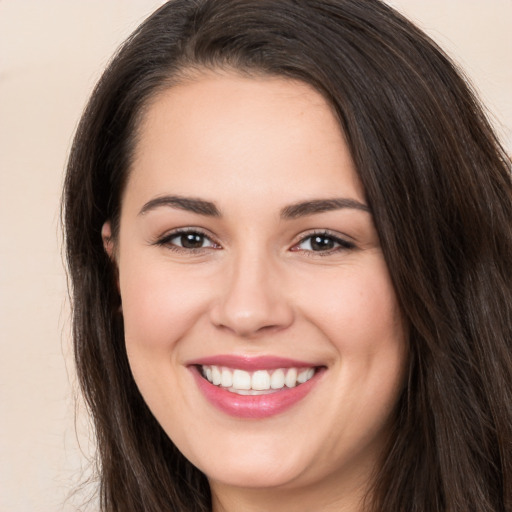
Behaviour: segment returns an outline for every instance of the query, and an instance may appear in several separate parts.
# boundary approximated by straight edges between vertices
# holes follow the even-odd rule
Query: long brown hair
[[[63,199],[65,236],[72,294],[74,347],[80,384],[94,420],[99,453],[101,506],[103,511],[208,511],[211,506],[207,479],[182,456],[148,410],[132,378],[126,356],[114,267],[102,248],[101,225],[110,218],[116,237],[121,198],[136,140],[138,121],[149,98],[193,68],[232,68],[242,73],[276,75],[305,81],[323,94],[336,112],[366,192],[394,287],[409,331],[410,355],[408,381],[395,413],[394,432],[367,503],[368,510],[383,512],[512,512],[512,196],[511,167],[468,85],[445,55],[421,31],[379,0],[175,0],[164,5],[139,27],[119,51],[97,85],[79,125],[69,160]]]

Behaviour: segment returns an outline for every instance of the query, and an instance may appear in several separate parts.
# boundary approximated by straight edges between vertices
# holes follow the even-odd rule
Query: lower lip
[[[229,415],[241,418],[259,419],[273,416],[282,413],[296,404],[306,396],[313,388],[317,382],[324,369],[317,369],[314,376],[308,381],[293,388],[285,388],[279,391],[275,391],[268,394],[258,395],[241,395],[228,391],[225,389],[212,384],[201,375],[198,367],[195,366],[191,368],[199,388],[208,401],[217,408],[223,412]]]

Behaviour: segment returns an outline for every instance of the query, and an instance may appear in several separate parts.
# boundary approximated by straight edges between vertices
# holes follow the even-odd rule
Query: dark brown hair
[[[164,5],[139,27],[118,52],[95,89],[77,131],[69,160],[63,198],[65,235],[72,294],[74,347],[80,383],[95,423],[100,462],[101,504],[103,511],[208,511],[211,505],[207,479],[180,454],[148,410],[132,378],[127,360],[114,268],[102,247],[101,226],[109,218],[116,236],[121,197],[136,139],[137,121],[150,98],[192,68],[232,68],[242,73],[275,75],[301,80],[321,92],[336,111],[366,192],[394,287],[409,331],[410,357],[407,384],[396,411],[394,432],[367,503],[368,510],[383,512],[512,512],[512,190],[510,165],[470,89],[444,54],[418,29],[379,0],[175,0]]]

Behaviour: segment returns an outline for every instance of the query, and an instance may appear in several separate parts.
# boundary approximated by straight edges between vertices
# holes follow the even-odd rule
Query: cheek
[[[316,323],[345,357],[351,354],[372,354],[385,348],[403,346],[403,326],[394,290],[384,263],[377,260],[370,265],[350,268],[343,272],[326,276],[323,280],[308,288],[315,291],[309,294],[308,305],[303,309],[309,309],[311,318],[317,318]]]
[[[334,386],[333,392],[344,396],[345,406],[369,423],[374,423],[376,428],[383,422],[393,407],[403,385],[407,355],[406,333],[393,288],[384,263],[377,262],[370,273],[358,268],[344,274],[341,280],[331,279],[324,283],[324,294],[311,301],[311,318],[317,317],[317,325],[336,350],[337,356],[334,363],[338,377]]]
[[[147,352],[148,356],[169,350],[197,323],[198,319],[205,310],[208,298],[203,288],[195,284],[201,280],[191,279],[183,269],[174,272],[162,265],[143,264],[143,260],[127,261],[125,267],[120,267],[120,285],[123,309],[126,345],[129,353],[135,349]]]
[[[136,383],[147,405],[162,425],[174,425],[173,418],[181,415],[186,406],[188,389],[186,385],[188,375],[183,375],[184,371],[179,359],[183,356],[181,340],[196,329],[207,308],[208,297],[203,288],[194,285],[195,279],[182,269],[172,270],[169,265],[156,264],[148,259],[126,257],[120,266],[120,288],[122,300],[126,350],[131,370]]]

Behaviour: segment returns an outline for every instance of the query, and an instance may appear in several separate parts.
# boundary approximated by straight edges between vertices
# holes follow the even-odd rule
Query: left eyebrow
[[[370,210],[368,206],[356,200],[347,198],[335,198],[331,199],[318,199],[295,203],[286,207],[281,210],[281,218],[288,220],[294,219],[306,216],[325,212],[335,210],[348,208],[355,209],[370,213]]]
[[[180,196],[161,196],[153,199],[144,204],[138,215],[142,215],[147,212],[163,206],[188,211],[205,216],[220,217],[221,215],[220,211],[214,203],[200,199]]]

